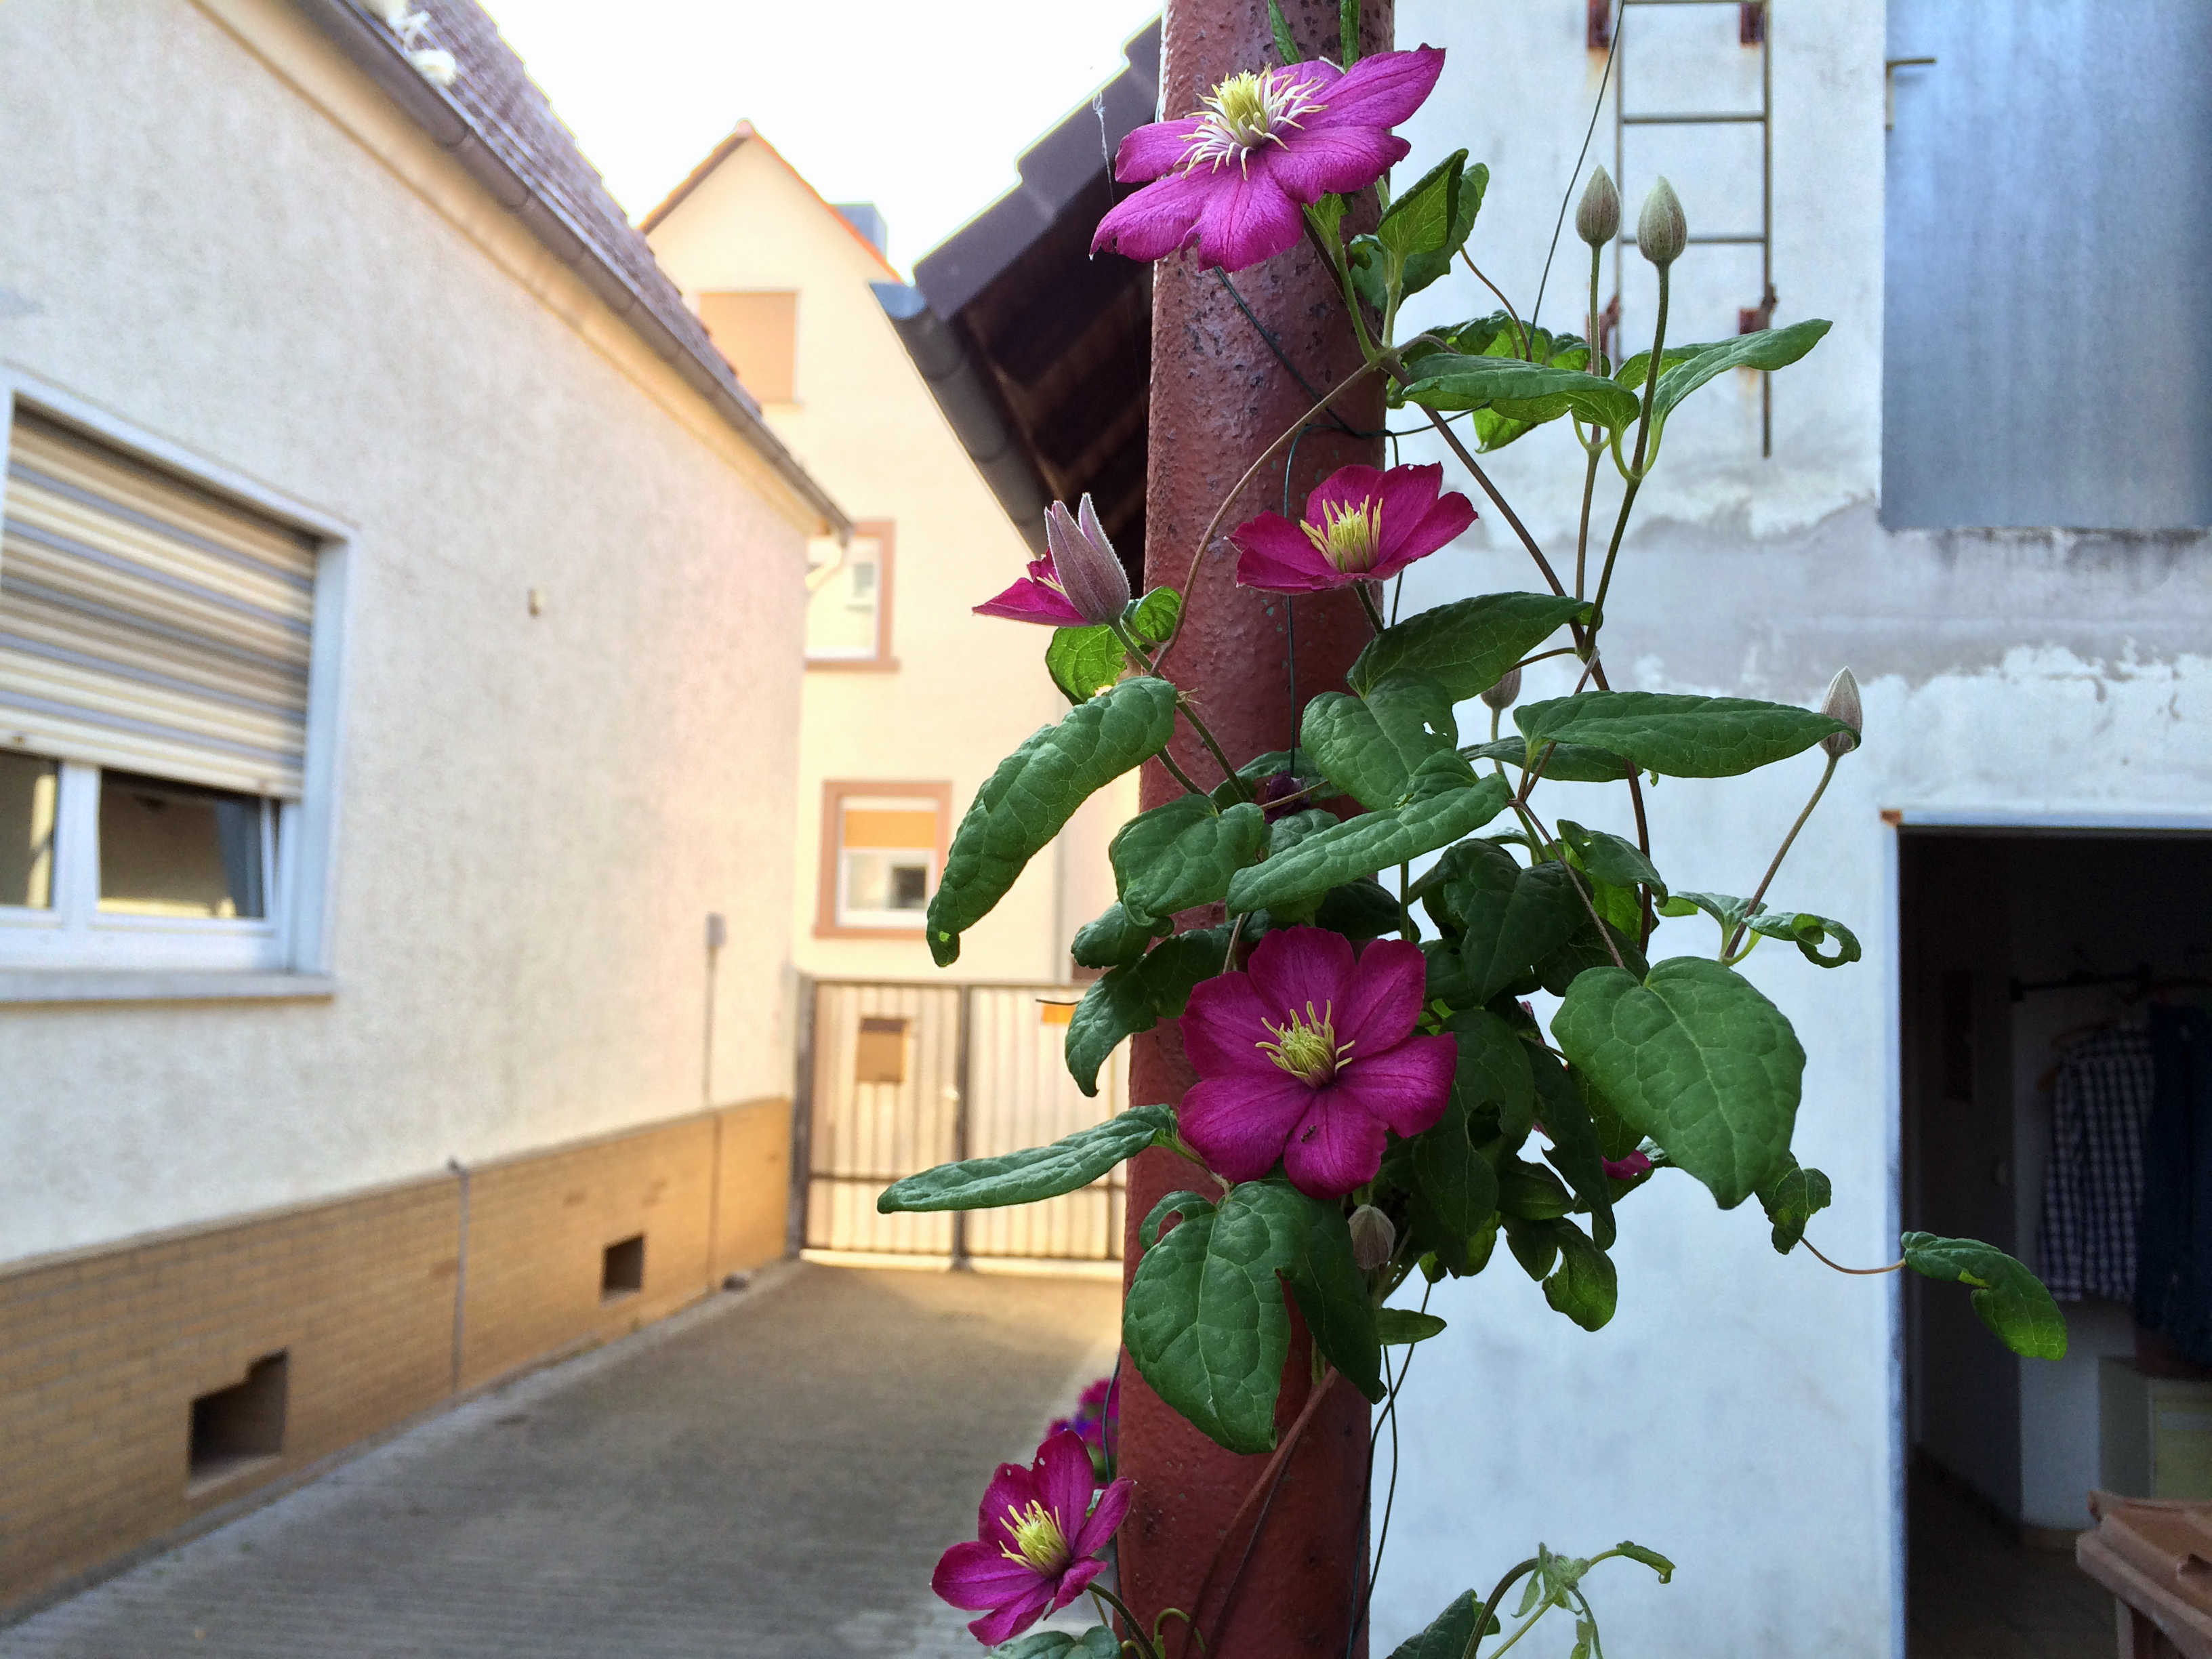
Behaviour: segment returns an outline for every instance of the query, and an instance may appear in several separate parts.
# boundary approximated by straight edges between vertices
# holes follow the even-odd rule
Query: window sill
[[[848,659],[839,658],[807,659],[805,666],[808,672],[896,673],[900,668],[899,660],[894,657]]]
[[[337,980],[329,975],[198,969],[0,969],[0,1005],[18,1004],[165,1001],[328,1000],[337,994]]]

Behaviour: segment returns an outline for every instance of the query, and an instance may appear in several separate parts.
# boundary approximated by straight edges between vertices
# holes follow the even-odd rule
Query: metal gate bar
[[[881,1216],[873,1208],[878,1193],[896,1179],[953,1159],[996,1156],[1051,1141],[1119,1112],[1126,1103],[1126,1053],[1118,1049],[1101,1071],[1097,1096],[1084,1097],[1067,1074],[1060,1054],[1073,988],[814,981],[801,1017],[801,1118],[795,1130],[793,1239],[813,1249],[948,1257],[957,1267],[975,1257],[1112,1261],[1120,1258],[1126,1183],[1119,1170],[1078,1193],[1005,1210]]]

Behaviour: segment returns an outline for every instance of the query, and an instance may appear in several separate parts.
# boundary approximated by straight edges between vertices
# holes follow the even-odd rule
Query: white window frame
[[[270,802],[263,826],[265,918],[236,919],[148,916],[100,910],[98,821],[101,767],[63,758],[58,782],[51,907],[0,907],[0,1002],[314,997],[331,995],[331,914],[343,688],[342,662],[354,531],[340,520],[11,366],[0,362],[0,492],[4,492],[8,447],[18,405],[71,428],[314,539],[318,545],[301,799]]]

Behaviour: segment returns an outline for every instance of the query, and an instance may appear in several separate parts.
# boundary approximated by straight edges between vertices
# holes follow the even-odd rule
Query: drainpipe
[[[465,1295],[471,1201],[471,1171],[456,1158],[448,1158],[447,1167],[459,1180],[456,1277],[452,1326],[450,1389],[455,1397],[460,1393],[464,1354]]]
[[[1269,1459],[1231,1454],[1213,1444],[1125,1370],[1120,1471],[1136,1479],[1136,1500],[1117,1543],[1122,1595],[1147,1626],[1168,1607],[1195,1612],[1208,1659],[1258,1659],[1286,1654],[1364,1655],[1364,1613],[1370,1407],[1340,1381],[1316,1407],[1287,1462],[1241,1577],[1236,1572],[1253,1524],[1249,1516],[1228,1532]],[[1194,549],[1226,488],[1309,404],[1212,271],[1173,258],[1155,267],[1147,503],[1146,583],[1184,586]],[[1338,689],[1369,631],[1351,592],[1299,597],[1295,610],[1295,694],[1289,602],[1233,586],[1233,560],[1209,556],[1202,562],[1169,670],[1201,706],[1229,754],[1241,757],[1287,746],[1297,731],[1297,696]],[[1326,388],[1358,366],[1358,352],[1326,266],[1305,244],[1231,280],[1309,383]],[[1246,0],[1169,0],[1164,14],[1164,108],[1192,110],[1220,79],[1274,60],[1267,9]],[[1194,1079],[1174,1021],[1134,1040],[1130,1094],[1137,1100],[1177,1100]],[[1289,493],[1294,507],[1326,474],[1347,463],[1382,464],[1382,440],[1316,430],[1297,445]],[[1180,1158],[1151,1150],[1130,1166],[1124,1273],[1134,1273],[1138,1225],[1160,1197],[1188,1183]],[[1295,1334],[1277,1412],[1278,1433],[1288,1431],[1310,1394],[1310,1347],[1292,1307]],[[1339,401],[1340,412],[1360,432],[1382,428],[1381,392],[1371,379]],[[1230,510],[1227,526],[1282,503],[1285,478],[1272,468]],[[1365,0],[1363,50],[1389,49],[1393,27],[1391,0]],[[1162,805],[1182,793],[1156,761],[1141,773],[1141,805]],[[1176,757],[1194,778],[1218,775],[1211,760],[1186,730],[1176,738]],[[1328,39],[1300,40],[1304,51],[1335,52],[1337,7],[1287,9],[1302,21],[1326,12]],[[1218,906],[1178,919],[1185,927],[1218,922]],[[1181,1643],[1170,1620],[1169,1649],[1197,1659],[1198,1645]],[[1218,1550],[1221,1559],[1200,1605],[1193,1605]],[[1252,364],[1270,366],[1255,386]]]

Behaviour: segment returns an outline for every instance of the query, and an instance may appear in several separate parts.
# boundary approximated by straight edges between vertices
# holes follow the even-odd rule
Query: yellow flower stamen
[[[1301,526],[1310,541],[1334,568],[1343,574],[1358,574],[1373,568],[1380,552],[1382,501],[1377,497],[1357,501],[1325,503],[1322,525],[1304,522]]]
[[[1311,1002],[1307,1003],[1303,1019],[1296,1010],[1291,1012],[1284,1025],[1261,1021],[1275,1040],[1256,1044],[1279,1067],[1316,1088],[1330,1082],[1352,1050],[1353,1044],[1335,1042],[1333,1024],[1333,1002],[1316,1015]]]
[[[1281,131],[1300,127],[1302,118],[1328,107],[1317,96],[1322,87],[1318,80],[1297,80],[1288,66],[1260,71],[1245,71],[1228,77],[1204,99],[1196,115],[1201,124],[1188,139],[1181,165],[1188,171],[1205,164],[1217,168],[1231,161],[1248,173],[1250,155],[1267,143],[1285,144]]]
[[[1014,1540],[1012,1547],[1002,1546],[1003,1556],[1027,1565],[1043,1576],[1054,1574],[1064,1569],[1070,1559],[1070,1547],[1060,1525],[1040,1500],[1032,1500],[1025,1510],[1010,1506],[1003,1523]]]

